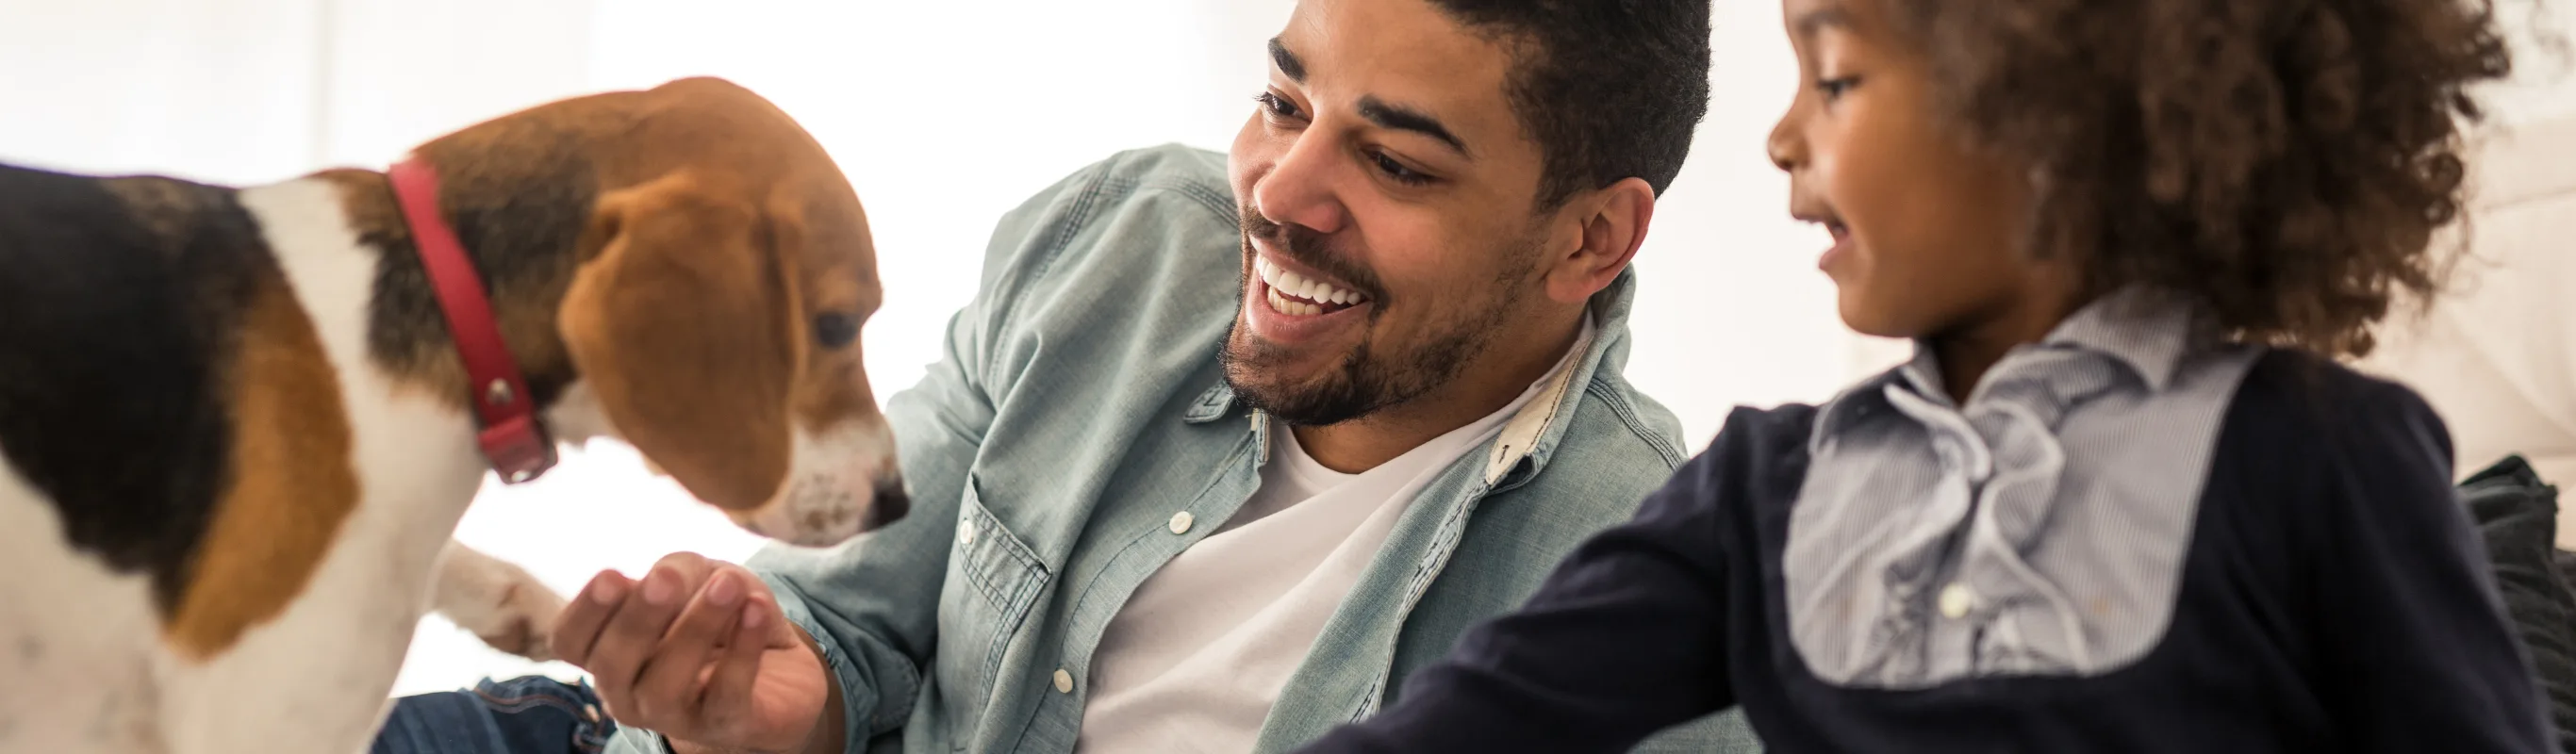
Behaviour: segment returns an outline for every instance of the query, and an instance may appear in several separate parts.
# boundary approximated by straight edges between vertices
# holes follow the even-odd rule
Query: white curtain
[[[1116,150],[1174,141],[1223,150],[1246,117],[1267,69],[1261,41],[1278,31],[1292,0],[988,0],[971,3],[854,3],[843,0],[447,0],[0,0],[0,161],[86,172],[156,172],[218,182],[265,182],[332,165],[378,166],[433,135],[523,106],[600,89],[642,87],[684,75],[721,74],[768,96],[814,131],[859,188],[876,230],[889,301],[866,331],[870,369],[881,396],[913,382],[936,356],[945,318],[969,297],[991,222],[1034,191]],[[1822,400],[1847,381],[1902,357],[1904,345],[1854,337],[1834,317],[1832,286],[1812,268],[1825,236],[1786,219],[1786,184],[1763,156],[1763,136],[1799,84],[1774,2],[1716,2],[1714,101],[1684,173],[1663,199],[1638,264],[1643,280],[1629,378],[1681,416],[1693,446],[1706,441],[1733,405]],[[758,543],[640,467],[630,450],[602,448],[575,454],[554,474],[529,487],[486,490],[458,537],[526,566],[567,593],[602,566],[638,573],[662,553],[685,549],[738,559]],[[425,623],[397,692],[459,687],[483,676],[542,670],[489,651],[443,622]],[[2576,87],[2533,66],[2529,83],[2498,95],[2508,120],[2576,112]]]

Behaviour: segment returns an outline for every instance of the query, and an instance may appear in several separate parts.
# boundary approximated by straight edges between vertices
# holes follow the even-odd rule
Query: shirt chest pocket
[[[935,658],[938,676],[951,710],[976,718],[989,700],[1006,651],[1051,576],[1043,561],[986,506],[971,478],[961,500],[961,513],[946,579],[950,586],[942,596],[939,615],[941,637]]]

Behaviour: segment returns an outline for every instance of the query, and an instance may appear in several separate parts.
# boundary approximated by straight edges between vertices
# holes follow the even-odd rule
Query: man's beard
[[[1505,294],[1436,327],[1430,340],[1401,353],[1382,352],[1374,341],[1366,338],[1320,375],[1295,385],[1265,379],[1293,356],[1288,349],[1259,339],[1245,327],[1244,295],[1237,295],[1238,317],[1220,351],[1225,378],[1239,399],[1291,425],[1324,426],[1360,419],[1414,399],[1450,383],[1497,338],[1518,295]],[[1326,250],[1324,237],[1308,229],[1275,224],[1247,208],[1241,215],[1245,255],[1252,254],[1251,239],[1258,238],[1289,259],[1349,283],[1375,302],[1363,331],[1369,333],[1389,302],[1371,272],[1347,264]],[[1516,291],[1509,283],[1522,275],[1514,263],[1526,264],[1534,256],[1517,253],[1507,260],[1495,290]],[[1239,287],[1254,284],[1248,273],[1240,273]]]

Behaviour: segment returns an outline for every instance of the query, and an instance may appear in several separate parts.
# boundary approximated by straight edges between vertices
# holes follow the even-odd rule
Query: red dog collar
[[[482,282],[467,253],[439,210],[437,174],[429,165],[415,158],[392,165],[387,174],[464,366],[478,418],[480,448],[498,475],[511,485],[530,481],[544,474],[557,460],[554,446],[534,411],[534,401],[499,331]]]

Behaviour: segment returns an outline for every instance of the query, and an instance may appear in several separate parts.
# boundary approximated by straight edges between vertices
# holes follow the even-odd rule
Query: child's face
[[[1892,25],[1879,0],[1784,0],[1785,16],[1803,81],[1797,96],[1769,137],[1769,155],[1792,178],[1792,215],[1827,227],[1835,242],[1818,263],[1838,286],[1840,316],[1861,333],[1887,337],[1934,338],[1957,334],[1998,318],[2015,318],[2037,292],[2029,288],[2040,276],[2024,251],[2020,233],[2032,192],[2022,172],[1990,153],[1973,151],[1952,124],[1940,122],[1930,61]]]

